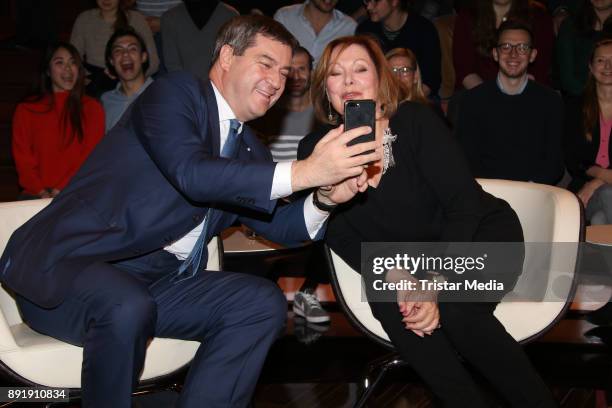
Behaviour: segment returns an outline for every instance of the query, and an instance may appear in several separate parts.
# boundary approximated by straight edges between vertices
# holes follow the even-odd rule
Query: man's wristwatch
[[[331,212],[335,209],[336,205],[331,205],[323,203],[319,200],[318,195],[318,190],[316,190],[313,194],[313,203],[315,207],[322,211],[330,213]]]

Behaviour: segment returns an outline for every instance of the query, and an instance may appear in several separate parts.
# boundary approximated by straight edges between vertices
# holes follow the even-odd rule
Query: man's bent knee
[[[130,298],[126,298],[119,300],[113,300],[108,304],[106,313],[98,319],[96,323],[100,326],[108,327],[116,336],[127,340],[148,333],[153,333],[157,314],[155,301],[148,295],[138,295]]]

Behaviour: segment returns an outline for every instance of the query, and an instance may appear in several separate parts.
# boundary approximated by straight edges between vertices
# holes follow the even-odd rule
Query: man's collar
[[[501,81],[501,74],[499,71],[498,74],[496,78],[496,83],[498,88],[503,94],[510,95],[519,95],[523,93],[528,83],[528,75],[524,75],[524,80],[520,87],[516,93],[509,93],[504,89],[503,84]]]
[[[308,3],[310,3],[310,0],[305,0],[300,6],[298,15],[305,20],[308,21],[308,20],[305,15],[305,8]],[[334,21],[339,19],[340,17],[339,11],[335,7],[332,11],[332,17],[329,21]]]
[[[219,121],[229,120],[237,118],[230,106],[226,100],[222,95],[214,83],[211,80],[211,85],[212,85],[215,96],[216,101],[219,115]]]

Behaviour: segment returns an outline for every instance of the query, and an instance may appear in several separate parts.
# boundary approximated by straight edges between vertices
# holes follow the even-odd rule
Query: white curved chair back
[[[69,388],[80,388],[82,357],[82,348],[74,346],[36,332],[29,328],[22,320],[13,296],[0,286],[0,361],[16,375],[26,382],[52,387]],[[148,380],[169,374],[188,364],[193,358],[200,342],[160,338],[156,338],[149,344],[141,380]],[[3,252],[12,233],[19,227],[50,203],[52,199],[42,199],[16,202],[0,203],[0,253]],[[222,252],[219,247],[219,240],[215,236],[208,246],[209,256],[207,268],[213,270],[220,270]]]
[[[544,301],[500,302],[495,311],[495,315],[514,338],[520,342],[527,342],[539,336],[558,321],[567,308],[572,298],[575,284],[575,274],[578,258],[578,245],[565,244],[558,246],[553,245],[550,249],[550,256],[542,266],[542,256],[534,256],[534,248],[527,245],[526,249],[523,274],[517,283],[515,291],[524,290],[532,282],[530,274],[548,273],[545,299],[553,298],[551,294],[554,288],[554,297],[557,301]],[[574,194],[560,188],[533,183],[503,180],[482,179],[478,180],[485,191],[508,202],[518,215],[523,229],[525,242],[552,243],[550,242],[577,243],[583,239],[582,213],[580,204]],[[371,310],[362,293],[361,275],[347,264],[336,254],[330,250],[332,281],[337,299],[342,305],[350,320],[373,339],[390,347],[389,339],[378,320],[373,316]],[[510,292],[507,297],[511,298],[515,292]]]

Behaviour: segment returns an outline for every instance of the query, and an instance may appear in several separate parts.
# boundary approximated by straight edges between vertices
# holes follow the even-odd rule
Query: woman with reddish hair
[[[546,408],[557,406],[545,385],[530,363],[519,344],[509,335],[493,313],[503,294],[511,290],[522,270],[523,256],[523,233],[518,217],[507,203],[483,191],[471,174],[463,153],[440,118],[430,109],[422,104],[409,101],[375,40],[364,36],[342,37],[330,42],[323,53],[313,77],[311,92],[317,118],[328,126],[307,136],[299,144],[298,159],[307,157],[320,139],[341,124],[344,102],[353,99],[370,99],[376,102],[375,138],[383,145],[383,159],[369,165],[367,190],[349,202],[340,205],[331,212],[325,239],[328,245],[355,270],[361,271],[366,296],[373,312],[401,356],[424,380],[444,407],[486,408],[492,406],[466,368],[464,361],[487,379],[508,406],[519,408]],[[495,300],[477,301],[465,298],[460,302],[449,300],[442,291],[430,290],[376,292],[375,282],[379,279],[392,283],[416,280],[410,273],[392,268],[378,275],[370,268],[361,268],[361,245],[369,242],[402,242],[427,243],[482,242],[511,243],[503,260],[507,265],[496,263],[481,272],[470,271],[470,279],[489,279],[493,276],[504,281],[504,290]],[[461,275],[447,272],[429,277],[438,281],[458,281]]]

